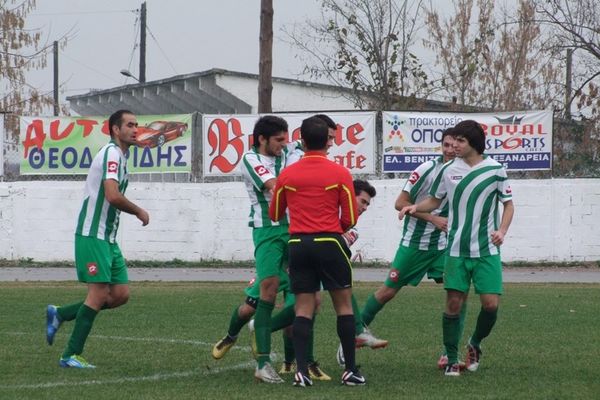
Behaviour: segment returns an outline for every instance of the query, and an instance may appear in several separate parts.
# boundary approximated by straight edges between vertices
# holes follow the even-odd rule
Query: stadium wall
[[[178,259],[192,261],[203,259],[230,260],[248,260],[253,258],[251,229],[247,227],[248,199],[243,184],[239,182],[209,183],[150,183],[132,182],[128,189],[128,196],[150,212],[150,225],[144,228],[134,216],[122,214],[119,241],[126,258],[140,260],[167,260]],[[600,179],[550,179],[546,180],[512,180],[516,215],[503,248],[503,260],[508,261],[600,261],[600,230],[597,225],[600,208]],[[0,259],[32,259],[40,261],[69,260],[73,258],[73,234],[81,200],[83,182],[51,181],[24,181],[18,182],[0,182]],[[369,210],[361,218],[358,225],[360,236],[354,247],[367,260],[383,260],[390,261],[393,257],[401,235],[401,225],[393,208],[394,202],[404,183],[401,179],[371,181],[378,193]]]

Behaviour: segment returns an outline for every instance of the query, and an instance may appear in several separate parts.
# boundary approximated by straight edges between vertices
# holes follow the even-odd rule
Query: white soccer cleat
[[[373,349],[385,348],[388,344],[387,340],[380,339],[375,337],[369,330],[369,329],[365,327],[363,332],[355,337],[355,343],[357,348],[364,347],[369,347]]]
[[[258,382],[271,383],[275,384],[276,383],[283,383],[284,381],[277,373],[269,362],[266,362],[262,369],[256,368],[255,373],[255,378]]]
[[[345,356],[344,358],[343,348],[341,344],[339,344],[336,355],[336,359],[339,366],[344,367],[345,367]]]

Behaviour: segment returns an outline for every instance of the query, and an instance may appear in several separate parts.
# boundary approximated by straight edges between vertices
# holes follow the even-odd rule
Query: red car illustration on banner
[[[187,123],[172,121],[154,121],[144,126],[138,127],[136,138],[137,146],[142,147],[159,147],[170,141],[182,136],[184,132],[189,128]]]

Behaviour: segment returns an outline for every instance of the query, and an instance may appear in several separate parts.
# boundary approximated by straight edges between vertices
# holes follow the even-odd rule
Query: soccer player
[[[250,284],[244,291],[247,297],[243,303],[234,309],[230,321],[227,334],[213,346],[212,355],[217,360],[223,358],[237,340],[238,335],[244,325],[248,323],[255,313],[260,295],[260,284],[258,279],[253,279]],[[285,305],[283,310],[272,317],[271,326],[272,332],[289,327],[294,320],[294,311],[295,297],[289,290],[289,278],[286,271],[281,270],[279,276],[279,286],[276,292],[283,292]],[[284,329],[284,336],[285,360],[281,367],[280,374],[293,372],[292,368],[295,357],[291,340],[291,329]],[[332,379],[320,368],[319,364],[314,358],[312,342],[308,346],[308,352],[309,371],[311,378],[319,380],[328,380]],[[304,154],[300,142],[292,142],[285,147],[285,166],[289,166],[300,159]],[[331,118],[324,114],[317,114],[316,117],[324,121],[328,127],[328,134],[327,149],[331,148],[334,142],[337,126]],[[257,350],[255,326],[251,325],[251,331],[253,352]]]
[[[443,200],[447,198],[449,209],[447,255],[444,271],[444,287],[447,291],[445,311],[443,315],[443,338],[448,354],[448,363],[445,369],[445,376],[459,376],[458,345],[461,339],[459,313],[472,281],[481,302],[481,308],[474,331],[467,344],[466,369],[473,372],[479,368],[481,353],[480,342],[489,335],[496,321],[500,296],[503,292],[502,283],[502,271],[499,247],[503,242],[512,220],[514,212],[512,193],[505,168],[495,160],[483,154],[485,149],[485,134],[481,126],[473,120],[465,120],[456,125],[454,147],[457,158],[445,165],[435,179],[430,192],[430,196],[414,205],[404,207],[400,213],[413,215],[418,212],[429,212],[439,207]],[[498,201],[503,203],[502,217],[498,226]]]
[[[297,371],[294,377],[294,386],[312,386],[307,369],[306,347],[311,331],[316,302],[315,297],[321,286],[330,293],[337,316],[337,332],[344,349],[346,368],[342,376],[342,383],[348,385],[362,385],[366,381],[355,366],[354,330],[354,318],[351,302],[352,275],[348,249],[341,235],[355,224],[358,212],[351,176],[347,169],[327,159],[327,126],[320,118],[313,117],[303,120],[301,127],[301,136],[306,152],[305,156],[298,162],[284,170],[278,179],[269,211],[272,220],[277,221],[284,219],[288,208],[290,217],[289,269],[293,292],[296,296],[296,315],[293,325],[293,340],[297,363]]]
[[[447,201],[443,201],[439,208],[430,213],[418,213],[404,217],[403,235],[387,278],[382,286],[369,296],[361,314],[362,321],[368,327],[387,303],[394,298],[401,288],[407,285],[417,286],[426,275],[438,283],[442,283],[446,242],[447,218],[448,212]],[[434,179],[445,163],[455,158],[453,131],[451,127],[442,134],[442,155],[419,165],[411,174],[395,203],[395,208],[399,211],[404,207],[419,202],[428,196]],[[444,368],[447,362],[447,358],[444,351],[438,362],[439,368]],[[343,354],[338,347],[337,360],[339,364],[343,366]],[[465,303],[461,314],[461,327],[464,327]],[[360,346],[360,327],[357,327],[357,346]],[[385,347],[386,342],[378,347]]]
[[[47,326],[46,333],[48,345],[52,345],[56,334],[62,322],[75,320],[75,325],[67,346],[59,361],[60,367],[83,368],[96,368],[81,356],[87,338],[91,330],[95,317],[101,309],[116,308],[126,303],[129,298],[128,276],[126,264],[116,240],[120,211],[135,215],[145,227],[149,222],[149,214],[124,196],[128,184],[127,161],[125,154],[131,145],[135,145],[138,124],[134,114],[126,110],[119,110],[110,116],[108,123],[111,139],[98,153],[93,160],[86,180],[83,203],[79,216],[75,236],[75,262],[79,281],[87,283],[88,289],[85,301],[59,307],[52,305],[47,305]]]

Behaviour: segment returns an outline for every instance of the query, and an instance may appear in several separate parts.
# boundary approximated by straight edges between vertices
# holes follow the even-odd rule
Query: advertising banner
[[[489,155],[505,166],[509,170],[548,170],[552,168],[552,141],[553,115],[551,111],[517,111],[513,112],[483,113],[437,113],[415,112],[383,112],[383,172],[411,172],[420,164],[441,154],[441,139],[444,130],[453,126],[463,120],[471,119],[481,123],[486,135],[486,147],[485,154]]]
[[[20,121],[20,171],[21,175],[42,174],[86,174],[94,156],[110,139],[108,127],[108,116],[96,117],[31,117],[21,116]],[[191,162],[192,114],[168,115],[136,116],[139,125],[136,137],[137,146],[130,146],[128,154],[128,172],[134,173],[191,172]]]
[[[245,152],[251,149],[253,127],[260,115],[203,115],[202,126],[203,161],[203,172],[205,176],[220,176],[239,173],[237,166]],[[332,160],[350,169],[351,173],[375,173],[375,112],[348,112],[346,113],[327,113],[337,124],[336,138],[328,156]],[[303,113],[299,114],[276,114],[287,121],[289,128],[289,142],[300,138],[300,127],[302,120],[313,115],[313,113]]]

